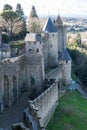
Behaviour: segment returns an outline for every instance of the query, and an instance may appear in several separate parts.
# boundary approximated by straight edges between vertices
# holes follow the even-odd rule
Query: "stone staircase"
[[[32,115],[29,111],[29,108],[26,108],[23,113],[24,120],[27,126],[32,130],[38,130],[37,122],[35,121]]]

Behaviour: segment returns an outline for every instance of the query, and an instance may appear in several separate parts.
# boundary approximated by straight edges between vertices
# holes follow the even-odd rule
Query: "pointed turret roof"
[[[68,49],[64,49],[63,53],[60,59],[60,60],[64,61],[68,61],[72,59],[71,58],[67,50]]]
[[[60,15],[58,15],[56,21],[55,19],[55,23],[59,25],[63,25],[62,19],[61,19]]]
[[[48,18],[45,25],[44,24],[43,31],[48,32],[56,32],[56,30],[53,23],[52,22],[51,18]]]

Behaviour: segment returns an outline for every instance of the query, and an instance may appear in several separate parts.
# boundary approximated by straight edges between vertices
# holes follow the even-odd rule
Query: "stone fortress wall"
[[[47,64],[47,61],[48,61],[48,65],[49,67],[53,67],[58,65],[58,39],[57,39],[58,33],[50,33],[48,34],[48,38],[47,41],[48,41],[47,45],[45,44],[45,46],[43,47],[43,49],[46,52],[47,49],[47,55],[45,53],[43,53],[44,54],[44,57]],[[46,47],[48,45],[48,49]],[[46,60],[48,60],[46,61]],[[46,65],[47,66],[47,65]]]
[[[29,100],[29,106],[28,108],[24,110],[24,120],[26,123],[26,124],[30,126],[32,130],[33,125],[34,126],[35,125],[38,130],[44,130],[46,127],[51,117],[54,112],[54,111],[58,104],[58,85],[55,80],[51,79],[51,81],[50,79],[46,85],[49,85],[48,89],[46,89],[43,93],[33,100]],[[32,116],[32,120],[31,118]]]
[[[23,66],[24,56],[19,56],[21,57],[18,57],[10,59],[5,59],[1,61],[0,62],[0,101],[1,111],[5,108],[3,107],[9,106],[13,103],[17,101],[21,91],[22,91],[23,86],[26,82],[26,67],[25,69],[21,69]]]
[[[51,117],[55,109],[58,104],[57,102],[58,100],[58,85],[55,83],[53,83],[47,90],[38,97],[32,101],[29,101],[29,106],[30,108],[35,110],[35,108],[37,112],[37,116],[38,118],[40,123],[42,123],[44,127],[46,127],[49,121],[49,120]]]
[[[70,84],[71,76],[71,72],[70,74],[71,70],[71,61],[67,61],[63,62],[63,69],[62,74],[63,72],[63,78],[66,83],[66,85]],[[67,63],[66,64],[66,62],[67,62]]]
[[[26,89],[29,90],[29,93],[34,89],[37,93],[41,91],[44,79],[44,71],[43,60],[43,56],[41,55],[36,56],[36,54],[32,54],[32,56],[26,56],[25,54],[23,55],[18,57],[10,58],[5,59],[0,62],[0,101],[1,111],[6,107],[10,106],[12,103],[17,102],[18,98]],[[33,78],[33,84],[31,78]]]
[[[44,58],[42,54],[35,54],[37,53],[33,54],[27,55],[27,63],[28,67],[27,68],[30,72],[30,80],[33,80],[30,85],[31,87],[32,90],[33,88],[36,92],[36,93],[40,92],[43,88],[44,78],[45,78],[44,65]]]
[[[34,130],[40,129],[40,130],[45,129],[46,126],[58,103],[58,90],[61,86],[60,84],[60,80],[64,80],[66,85],[70,83],[71,75],[71,59],[67,51],[66,46],[66,31],[61,21],[59,16],[58,15],[60,21],[58,22],[60,22],[57,27],[55,32],[55,28],[50,18],[46,21],[48,21],[45,26],[43,34],[44,34],[44,38],[41,37],[36,34],[31,34],[30,32],[27,36],[26,34],[25,43],[26,49],[24,54],[20,56],[12,58],[8,58],[0,61],[0,111],[3,111],[5,107],[9,107],[12,103],[17,102],[18,99],[21,94],[27,89],[32,96],[32,92],[36,92],[33,94],[37,94],[41,95],[35,98],[35,99],[28,102],[29,107],[24,111],[24,120],[28,123],[26,124],[33,128],[30,128]],[[53,70],[46,75],[45,70],[48,66],[49,67]],[[44,88],[44,84],[47,80],[49,82],[48,83],[46,87],[44,92],[43,93]],[[37,127],[36,129],[33,127]]]

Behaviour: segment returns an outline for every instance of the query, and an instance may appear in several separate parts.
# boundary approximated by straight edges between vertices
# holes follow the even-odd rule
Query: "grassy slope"
[[[62,97],[59,101],[59,105],[56,110],[49,123],[46,129],[47,130],[87,130],[87,100],[82,98],[80,94],[76,91],[72,92],[71,94],[71,92],[67,92],[67,94]]]

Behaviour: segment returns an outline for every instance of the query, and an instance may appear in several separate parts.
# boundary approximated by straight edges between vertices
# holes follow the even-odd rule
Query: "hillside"
[[[87,100],[83,98],[82,97],[77,91],[72,92],[68,91],[70,92],[67,92],[64,96],[59,99],[59,105],[56,110],[49,123],[46,129],[47,130],[87,130]]]

